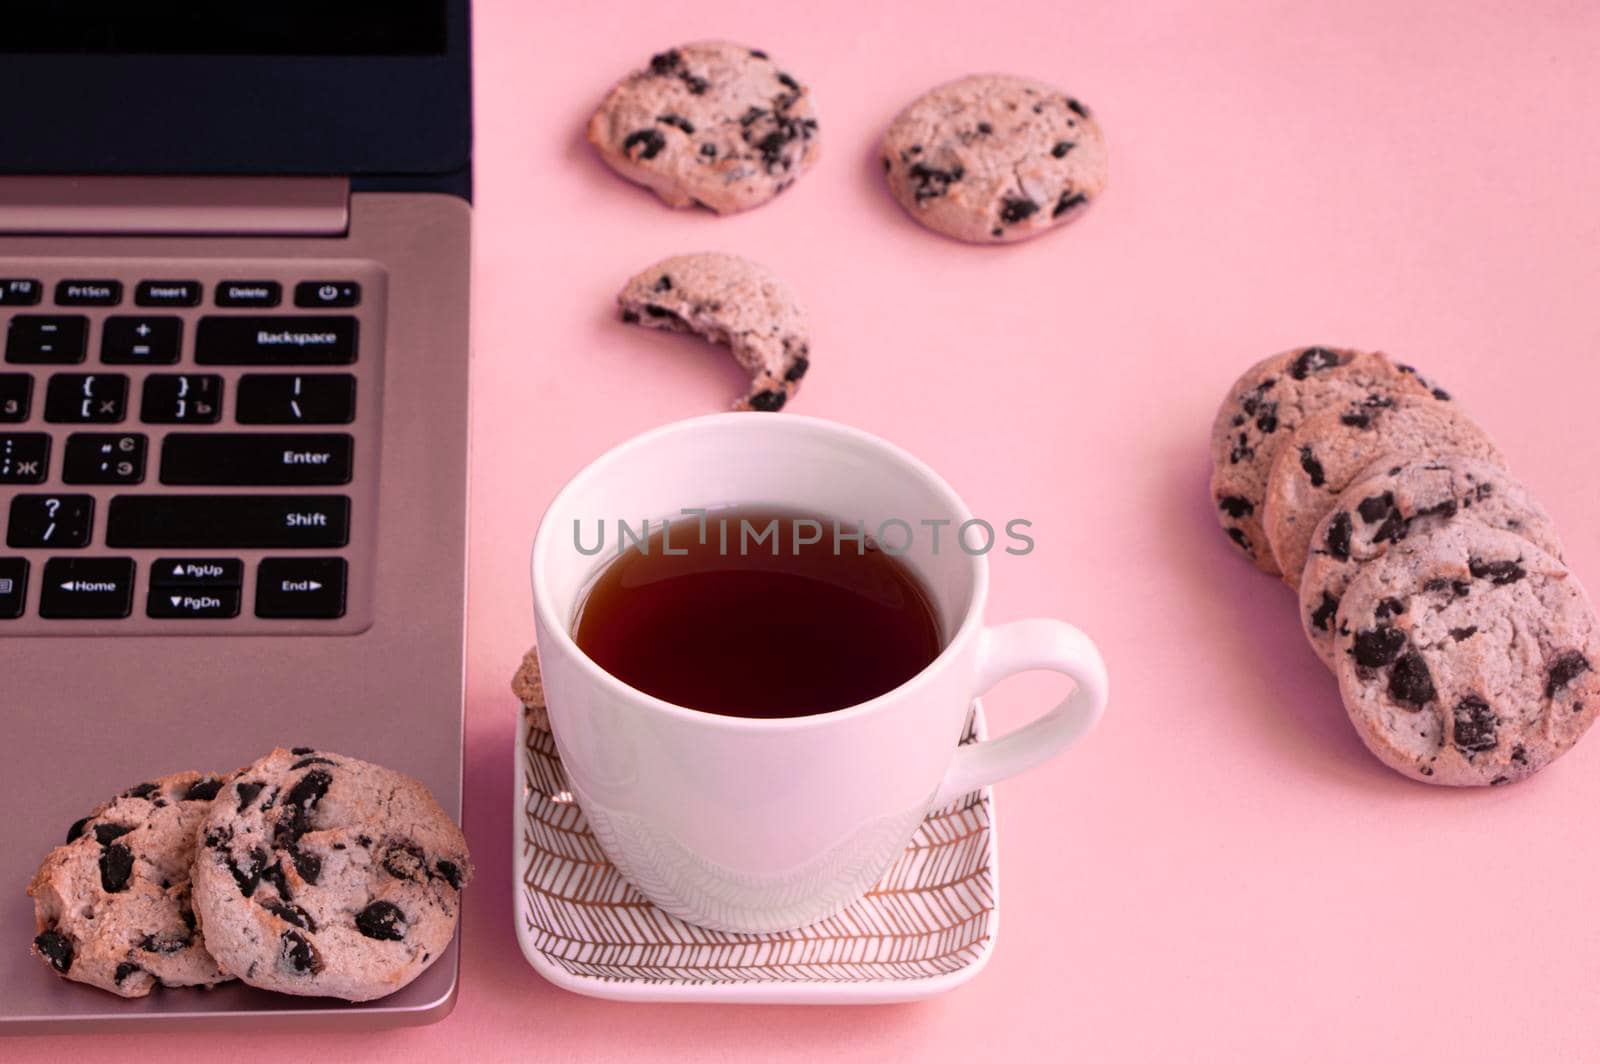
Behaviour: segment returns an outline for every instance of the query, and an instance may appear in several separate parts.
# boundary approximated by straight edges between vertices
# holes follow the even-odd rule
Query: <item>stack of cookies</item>
[[[37,918],[33,952],[58,975],[126,997],[145,997],[153,988],[209,986],[237,978],[250,985],[289,994],[371,1001],[406,986],[438,958],[455,935],[461,890],[473,873],[461,831],[420,782],[378,765],[303,747],[278,750],[228,776],[186,772],[145,782],[102,804],[68,829],[66,842],[49,853],[29,887]]]
[[[1346,711],[1369,750],[1392,769],[1425,782],[1455,786],[1498,785],[1530,777],[1577,742],[1600,710],[1600,635],[1587,594],[1562,561],[1562,547],[1546,512],[1508,471],[1495,442],[1440,389],[1382,354],[1311,346],[1266,358],[1239,377],[1219,410],[1212,429],[1212,492],[1222,526],[1235,545],[1262,571],[1278,575],[1300,594],[1301,621],[1312,648],[1337,676]]]

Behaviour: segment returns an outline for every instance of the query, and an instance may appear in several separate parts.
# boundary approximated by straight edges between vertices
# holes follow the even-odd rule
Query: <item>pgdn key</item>
[[[153,585],[150,589],[147,604],[147,616],[161,619],[225,619],[237,616],[240,608],[241,591],[237,588],[218,587],[190,590]]]

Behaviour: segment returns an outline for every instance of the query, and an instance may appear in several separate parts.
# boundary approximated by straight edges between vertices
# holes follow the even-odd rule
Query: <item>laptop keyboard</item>
[[[0,358],[0,635],[83,631],[272,633],[359,630],[367,624],[370,566],[363,555],[374,516],[376,467],[376,392],[382,275],[365,263],[335,278],[284,276],[278,262],[252,276],[229,263],[205,262],[183,277],[168,262],[122,277],[49,277],[18,262],[0,280],[4,348]]]

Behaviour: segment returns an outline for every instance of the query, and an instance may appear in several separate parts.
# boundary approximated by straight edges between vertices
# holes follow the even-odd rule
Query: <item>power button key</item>
[[[319,308],[357,306],[361,299],[361,287],[359,283],[351,280],[333,280],[329,281],[306,281],[298,283],[294,290],[295,306]]]

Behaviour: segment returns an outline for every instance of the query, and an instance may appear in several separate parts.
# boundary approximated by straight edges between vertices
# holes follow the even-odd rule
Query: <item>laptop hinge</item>
[[[348,230],[350,185],[346,177],[290,177],[0,176],[0,235],[216,235],[337,236]]]

